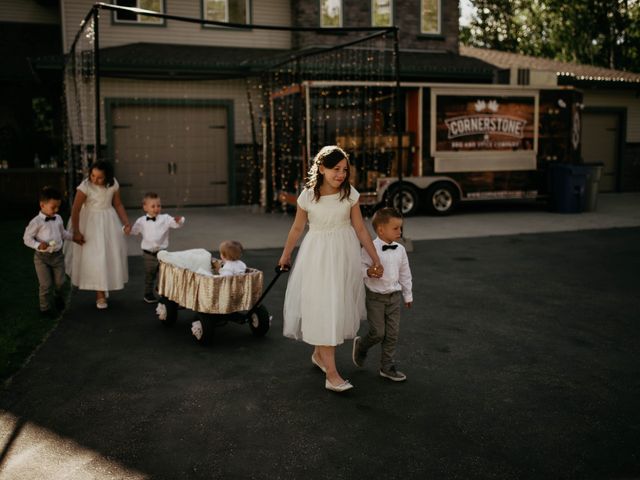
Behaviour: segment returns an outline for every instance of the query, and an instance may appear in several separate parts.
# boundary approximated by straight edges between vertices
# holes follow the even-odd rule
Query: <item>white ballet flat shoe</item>
[[[341,384],[336,386],[337,385],[333,385],[328,379],[326,380],[325,381],[325,388],[332,391],[340,393],[349,390],[353,388],[353,385],[347,380]]]
[[[312,364],[319,368],[323,373],[326,373],[326,368],[323,366],[316,360],[314,355],[312,353],[311,360]]]

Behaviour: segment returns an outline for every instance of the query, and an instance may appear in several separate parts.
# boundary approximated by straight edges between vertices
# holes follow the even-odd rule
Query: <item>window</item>
[[[440,20],[441,12],[441,0],[421,0],[421,33],[426,34],[440,34],[441,32]]]
[[[249,0],[203,0],[203,4],[204,20],[242,24],[249,24],[250,20],[249,11],[250,13]]]
[[[154,25],[164,25],[164,19],[159,17],[154,17],[138,14],[134,12],[124,11],[115,11],[113,17],[115,23],[132,23]],[[164,13],[164,7],[163,0],[114,0],[113,4],[120,6],[138,8],[153,11],[160,13]]]
[[[342,0],[320,0],[320,26],[329,28],[334,27],[342,27]]]
[[[371,0],[371,13],[372,11],[371,25],[375,27],[388,27],[393,26],[394,21],[393,18],[393,4],[392,0]]]

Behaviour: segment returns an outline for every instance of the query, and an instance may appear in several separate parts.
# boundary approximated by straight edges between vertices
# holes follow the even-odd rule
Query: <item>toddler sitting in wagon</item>
[[[160,251],[158,255],[160,270],[158,289],[161,296],[161,300],[156,310],[159,318],[167,325],[175,322],[178,308],[182,307],[201,314],[199,317],[224,320],[242,312],[253,311],[262,292],[263,280],[263,272],[247,267],[239,258],[242,252],[242,247],[238,242],[228,241],[221,244],[222,263],[213,258],[210,252],[204,249],[195,249],[177,252]],[[192,333],[199,341],[203,330],[201,321],[192,322]],[[228,317],[219,318],[222,314]]]
[[[243,252],[243,248],[240,242],[232,240],[226,240],[221,243],[219,248],[221,260],[214,260],[212,263],[215,273],[219,275],[225,276],[242,274],[246,272],[247,268],[246,264],[240,260]]]

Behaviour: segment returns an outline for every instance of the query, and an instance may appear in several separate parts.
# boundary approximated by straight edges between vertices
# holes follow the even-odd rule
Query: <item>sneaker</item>
[[[353,363],[358,367],[362,367],[366,358],[366,353],[361,352],[359,348],[361,337],[357,336],[353,339],[352,359]]]
[[[152,294],[145,294],[143,298],[143,300],[147,303],[151,304],[159,302],[158,301],[158,299]]]
[[[397,382],[405,381],[407,377],[403,372],[397,371],[395,366],[388,367],[390,368],[380,370],[379,373],[380,376],[391,380]]]

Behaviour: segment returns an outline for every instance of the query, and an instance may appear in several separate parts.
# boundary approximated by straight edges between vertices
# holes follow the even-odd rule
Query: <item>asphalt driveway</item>
[[[357,388],[343,396],[324,390],[322,374],[309,362],[310,347],[282,337],[282,307],[286,278],[279,281],[264,302],[273,315],[273,327],[264,339],[252,337],[246,325],[229,324],[217,330],[213,346],[201,347],[189,335],[190,312],[182,311],[174,328],[165,328],[154,318],[153,307],[142,302],[142,260],[130,256],[130,281],[124,291],[112,293],[109,310],[97,312],[90,292],[76,292],[64,318],[32,360],[0,394],[0,479],[64,478],[243,479],[416,478],[453,479],[640,478],[640,228],[616,229],[442,240],[416,241],[410,257],[414,278],[414,308],[403,311],[397,360],[409,381],[396,385],[377,376],[375,353],[360,371],[350,361],[350,343],[338,349],[339,367]],[[280,250],[248,250],[246,264],[264,270],[269,281]]]

